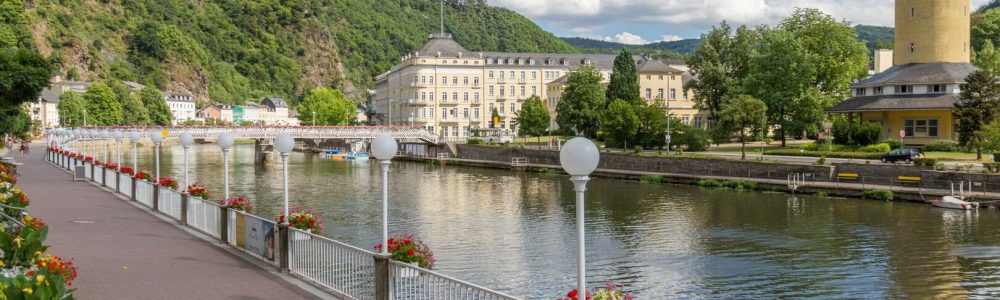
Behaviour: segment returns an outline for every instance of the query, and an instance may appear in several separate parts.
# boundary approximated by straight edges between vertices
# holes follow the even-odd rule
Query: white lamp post
[[[138,171],[137,162],[137,145],[140,139],[141,139],[141,135],[138,131],[134,131],[130,133],[130,138],[132,146],[132,153],[133,171],[133,175]]]
[[[189,184],[188,154],[188,150],[190,146],[194,141],[193,137],[189,132],[185,132],[180,135],[180,141],[182,145],[184,154],[184,193],[187,193],[187,188]]]
[[[82,129],[78,128],[77,128],[73,130],[73,134],[75,138],[76,141],[74,142],[76,145],[76,152],[79,154],[83,154],[83,152],[85,144],[84,143],[82,147],[81,145],[83,140],[82,139]]]
[[[564,144],[560,153],[560,162],[564,170],[571,175],[571,180],[574,185],[574,190],[576,193],[576,207],[578,239],[578,293],[582,295],[586,295],[585,262],[585,237],[584,204],[586,185],[589,180],[589,176],[596,168],[599,162],[600,156],[597,146],[591,141],[582,137],[578,137],[570,140]]]
[[[118,166],[118,170],[120,170],[122,162],[121,161],[121,140],[123,139],[124,135],[120,130],[116,130],[114,133],[114,137],[116,146],[116,165]]]
[[[224,167],[224,196],[223,201],[229,199],[229,183],[228,160],[228,150],[232,147],[234,143],[234,139],[231,133],[226,132],[219,134],[217,139],[217,143],[222,150]]]
[[[108,162],[110,158],[110,154],[111,148],[109,143],[108,143],[112,136],[111,132],[106,132],[106,131],[101,134],[102,138],[102,142],[104,150],[104,157],[103,161]]]
[[[99,152],[98,151],[97,143],[97,139],[99,136],[99,134],[96,129],[90,129],[88,135],[89,133],[91,144],[91,150],[93,159],[92,163],[97,160]]]
[[[372,153],[380,162],[382,174],[383,216],[382,236],[383,246],[381,250],[381,254],[388,254],[388,219],[388,171],[391,160],[398,151],[398,145],[396,140],[387,134],[381,134],[374,139],[371,147]]]
[[[289,217],[288,182],[288,171],[287,162],[289,154],[293,150],[295,142],[291,135],[287,133],[281,133],[274,140],[275,149],[279,152],[282,159],[283,171],[283,189],[284,217],[284,224],[288,224]]]
[[[162,134],[154,131],[149,133],[149,138],[154,144],[155,148],[154,152],[155,158],[155,174],[154,183],[159,184],[160,172],[160,163],[159,159],[160,151],[160,144],[163,138]]]

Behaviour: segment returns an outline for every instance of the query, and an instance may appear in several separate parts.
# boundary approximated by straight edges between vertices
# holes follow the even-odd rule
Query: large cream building
[[[500,118],[495,127],[517,133],[515,118],[525,100],[534,95],[539,96],[549,109],[555,129],[555,108],[560,100],[566,77],[570,70],[584,64],[591,64],[598,68],[605,79],[609,78],[615,55],[595,54],[470,52],[447,35],[434,34],[422,48],[401,58],[401,62],[376,78],[375,93],[371,103],[375,122],[383,124],[421,126],[447,140],[465,140],[473,129],[490,127],[492,111],[496,110]],[[661,61],[637,57],[641,95],[645,100],[668,99],[656,102],[668,107],[674,116],[695,124],[704,118],[692,106],[692,98],[683,93],[682,83],[690,77],[682,61]]]

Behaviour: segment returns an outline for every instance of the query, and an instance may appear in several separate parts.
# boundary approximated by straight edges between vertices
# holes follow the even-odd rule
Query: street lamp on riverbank
[[[226,132],[219,134],[217,139],[217,143],[222,151],[223,157],[224,175],[223,173],[224,181],[224,194],[223,202],[229,199],[229,182],[228,159],[228,150],[232,147],[234,143],[234,139],[231,133]]]
[[[563,168],[571,177],[576,195],[576,209],[578,241],[578,294],[586,295],[585,262],[585,236],[584,203],[586,187],[587,182],[590,180],[589,175],[595,170],[598,165],[600,157],[599,151],[594,143],[588,139],[582,137],[578,137],[570,140],[565,144],[560,152],[560,162]]]
[[[388,228],[387,224],[388,220],[388,171],[391,160],[395,155],[398,149],[398,145],[396,140],[387,134],[383,134],[376,137],[372,143],[372,154],[378,159],[381,166],[382,176],[383,212],[382,241],[381,254],[388,254]]]
[[[138,172],[137,161],[137,145],[141,137],[140,133],[136,131],[134,131],[130,133],[130,138],[132,146],[132,152],[133,172],[133,176]]]
[[[276,137],[274,142],[275,148],[280,154],[282,160],[283,172],[283,188],[284,220],[284,224],[288,224],[289,215],[288,184],[288,170],[287,163],[288,157],[294,146],[294,140],[289,133],[281,133]]]
[[[119,170],[120,170],[122,164],[121,159],[121,141],[124,136],[123,132],[119,130],[114,131],[114,136],[116,147],[116,164]]]
[[[153,181],[154,183],[159,184],[160,172],[160,145],[163,138],[160,132],[152,131],[149,135],[150,140],[154,143],[155,167],[155,177]]]
[[[180,135],[180,141],[182,145],[183,149],[184,160],[184,193],[187,193],[187,188],[189,185],[189,180],[188,157],[188,150],[190,146],[194,141],[193,137],[189,132],[185,132]]]

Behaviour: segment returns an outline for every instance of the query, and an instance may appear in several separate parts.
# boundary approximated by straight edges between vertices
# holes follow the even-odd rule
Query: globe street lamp
[[[194,141],[193,136],[189,132],[185,132],[180,135],[180,141],[182,145],[184,154],[184,193],[187,193],[187,189],[189,185],[189,180],[188,182],[189,177],[188,160],[188,150],[190,146]]]
[[[219,134],[217,139],[217,143],[222,150],[224,167],[224,196],[223,201],[229,200],[229,183],[228,160],[228,150],[232,147],[234,143],[234,139],[231,133],[226,132]]]
[[[159,160],[160,152],[160,144],[163,139],[163,135],[159,132],[151,131],[149,135],[150,140],[154,143],[155,147],[154,153],[155,157],[155,174],[154,183],[159,184],[160,174],[160,158]]]
[[[116,145],[116,165],[118,166],[118,170],[120,170],[122,162],[121,161],[121,140],[123,139],[124,135],[122,131],[118,130],[117,129],[114,133],[114,137]]]
[[[137,145],[141,138],[141,134],[136,131],[134,131],[130,133],[130,138],[132,146],[132,155],[133,169],[133,173],[132,175],[134,176],[138,170],[137,163]]]
[[[595,170],[598,165],[600,157],[599,151],[596,145],[588,139],[581,137],[576,137],[564,144],[560,154],[560,163],[565,171],[569,174],[574,185],[574,190],[576,193],[576,210],[578,242],[578,294],[586,294],[585,265],[585,237],[584,204],[586,185],[589,180],[589,175]]]
[[[275,148],[280,154],[282,159],[283,171],[283,189],[284,195],[283,199],[284,203],[284,224],[288,224],[289,215],[288,184],[288,173],[287,160],[290,153],[294,147],[294,140],[289,133],[281,133],[276,137],[274,142]]]
[[[93,158],[92,163],[97,160],[99,152],[98,153],[97,140],[99,137],[99,132],[95,129],[90,129],[89,132],[90,139],[91,143],[92,155]]]
[[[388,171],[391,160],[398,151],[398,145],[396,140],[387,134],[381,134],[375,138],[371,145],[372,153],[380,162],[382,174],[383,213],[382,236],[383,246],[381,250],[382,255],[388,254],[388,228],[387,224],[388,220]]]

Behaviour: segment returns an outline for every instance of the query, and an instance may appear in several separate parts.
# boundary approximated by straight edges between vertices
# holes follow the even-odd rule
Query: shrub
[[[687,125],[683,125],[674,131],[674,135],[672,138],[672,143],[683,146],[688,151],[705,151],[710,144],[710,139],[709,135],[705,130]]]
[[[468,144],[473,145],[480,145],[484,143],[484,140],[482,139],[474,138],[468,140]]]
[[[659,183],[663,182],[664,176],[658,175],[642,175],[640,180],[642,181],[640,182],[651,183]]]
[[[741,180],[727,180],[721,183],[724,187],[736,190],[757,190],[757,184],[756,182]]]
[[[882,154],[880,153],[847,152],[835,151],[802,151],[795,149],[783,149],[779,150],[773,150],[765,151],[765,155],[797,156],[815,157],[824,156],[830,158],[862,159],[880,159]]]
[[[850,140],[851,131],[850,130],[850,124],[845,120],[841,119],[834,122],[832,130],[833,139],[834,143],[844,145],[849,144]]]
[[[946,140],[944,141],[937,141],[926,144],[923,148],[924,151],[949,152],[955,152],[962,151],[957,142]]]
[[[891,150],[891,146],[887,143],[883,143],[881,144],[877,144],[865,146],[859,149],[861,152],[874,153],[885,153],[890,151]]]
[[[558,173],[555,169],[547,168],[543,167],[536,170],[537,173],[544,174],[549,174],[549,175]]]
[[[863,192],[863,193],[866,198],[870,198],[880,200],[891,201],[894,197],[894,193],[888,190],[872,189],[874,190],[867,190]]]
[[[720,188],[724,187],[723,183],[717,180],[713,179],[703,179],[698,182],[698,186],[702,187],[715,188]]]
[[[915,158],[913,161],[915,165],[920,166],[930,167],[934,167],[938,163],[937,159],[929,158]]]
[[[817,143],[810,143],[804,144],[800,146],[800,149],[808,151],[819,151],[821,146],[819,143],[819,141],[815,142]]]
[[[885,139],[887,140],[883,141],[884,143],[889,145],[890,146],[890,150],[893,149],[897,149],[902,147],[902,145],[901,141],[894,139]]]
[[[637,153],[642,153],[644,150],[642,146],[635,146],[634,148],[634,152]]]
[[[881,138],[883,128],[881,124],[873,122],[863,122],[859,124],[855,124],[852,129],[851,136],[854,142],[859,145],[871,145],[877,143]]]
[[[988,172],[993,173],[1000,173],[1000,163],[996,162],[985,162],[987,163],[983,163],[983,166]]]
[[[816,162],[817,165],[825,165],[826,161],[826,157],[825,156],[821,156]]]

